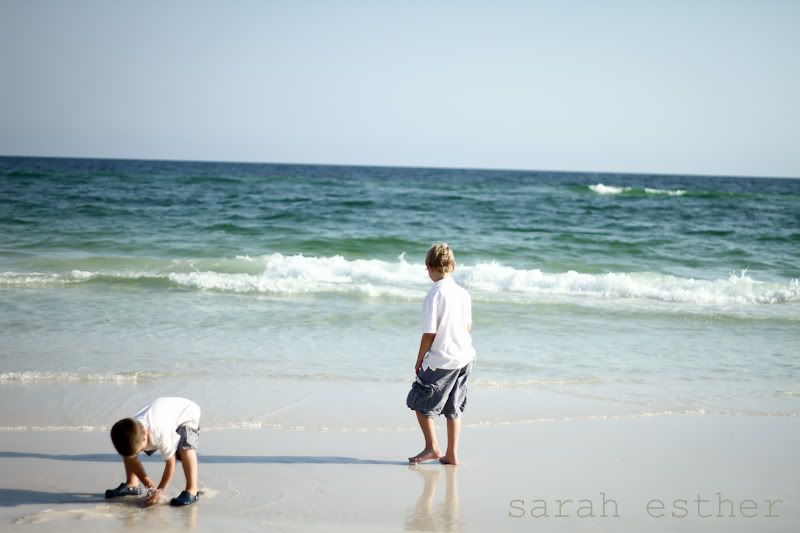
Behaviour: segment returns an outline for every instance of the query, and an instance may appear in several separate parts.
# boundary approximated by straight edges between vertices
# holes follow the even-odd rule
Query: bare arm
[[[133,456],[129,457],[124,457],[123,461],[147,488],[155,488],[154,482],[148,477],[142,464],[139,460],[138,456]]]
[[[419,373],[426,353],[430,350],[436,335],[435,333],[424,333],[421,338],[419,350],[417,358],[415,365],[415,374]]]
[[[174,474],[176,467],[176,456],[174,455],[166,460],[164,470],[161,481],[156,490],[150,492],[147,501],[148,505],[159,503],[161,497],[166,490]]]
[[[175,471],[176,467],[176,455],[174,454],[170,458],[166,460],[164,470],[161,481],[158,487],[159,490],[166,490],[170,483]]]

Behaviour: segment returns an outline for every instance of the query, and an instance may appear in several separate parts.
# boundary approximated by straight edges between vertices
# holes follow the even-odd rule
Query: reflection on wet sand
[[[150,529],[172,530],[176,526],[175,517],[176,512],[183,515],[185,529],[197,529],[199,504],[177,509],[170,506],[167,499],[159,504],[151,506],[144,506],[144,498],[133,501],[127,502],[126,509],[121,518],[124,526],[133,529],[140,528],[145,524]]]
[[[107,500],[100,495],[89,493],[71,493],[61,494],[31,491],[13,490],[5,490],[6,495],[13,492],[17,498],[25,496],[29,499],[36,498],[38,503],[63,504],[74,502],[83,502],[87,503],[78,507],[55,508],[51,507],[17,517],[13,521],[14,525],[33,524],[40,524],[65,521],[118,520],[123,527],[137,530],[141,528],[167,530],[174,530],[176,513],[181,515],[185,529],[197,529],[199,504],[192,505],[188,508],[176,509],[171,507],[167,500],[158,505],[146,506],[144,497]]]
[[[407,531],[435,531],[458,532],[462,530],[457,477],[459,467],[455,466],[436,467],[432,468],[418,465],[410,465],[409,470],[417,473],[423,480],[423,489],[414,507],[406,518],[405,527]],[[437,488],[443,470],[446,481],[444,500],[439,506],[434,504]]]
[[[196,529],[197,526],[199,506],[196,502],[187,509],[184,509],[177,511],[185,513],[185,527],[188,529]]]

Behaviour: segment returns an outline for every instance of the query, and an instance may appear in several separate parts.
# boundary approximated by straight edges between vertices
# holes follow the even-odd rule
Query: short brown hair
[[[452,272],[455,268],[456,265],[453,251],[447,243],[438,242],[433,244],[426,254],[425,264],[432,269],[445,274]]]
[[[111,440],[117,452],[124,457],[130,457],[136,453],[144,438],[144,427],[140,422],[132,418],[125,418],[115,423],[111,429]]]

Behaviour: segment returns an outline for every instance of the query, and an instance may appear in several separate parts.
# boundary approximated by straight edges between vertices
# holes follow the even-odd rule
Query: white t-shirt
[[[176,431],[179,426],[186,425],[198,430],[201,411],[198,405],[187,399],[175,397],[161,397],[148,404],[137,413],[134,418],[141,421],[149,431],[150,441],[153,447],[144,451],[151,455],[157,449],[166,460],[170,458],[175,454],[180,437]]]
[[[423,360],[422,369],[456,369],[464,367],[475,359],[476,354],[468,328],[472,324],[471,299],[469,293],[448,276],[434,283],[427,296],[423,305],[423,320],[422,327],[423,333],[436,333],[433,343]]]

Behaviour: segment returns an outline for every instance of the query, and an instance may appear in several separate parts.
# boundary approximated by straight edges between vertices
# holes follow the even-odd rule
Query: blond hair
[[[425,260],[425,264],[433,270],[437,271],[444,274],[450,273],[454,270],[456,265],[455,258],[453,251],[447,243],[438,242],[433,244],[427,253]]]

